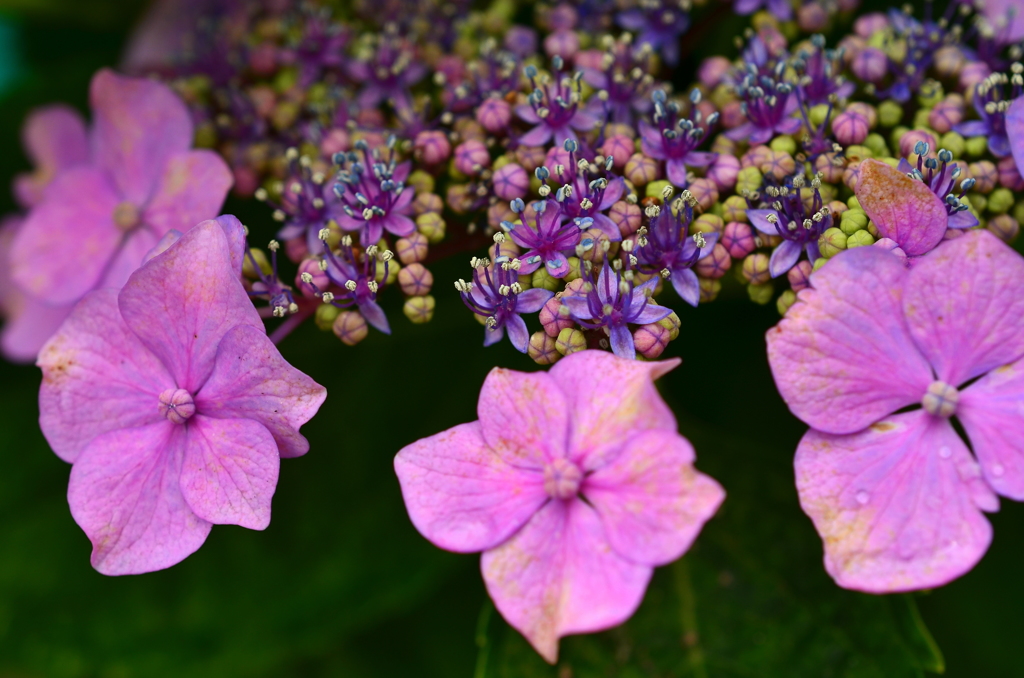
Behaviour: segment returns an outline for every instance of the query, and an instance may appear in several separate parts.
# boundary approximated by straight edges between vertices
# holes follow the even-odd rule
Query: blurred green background
[[[681,309],[682,336],[668,348],[685,363],[661,382],[663,393],[698,452],[698,466],[725,486],[729,498],[684,560],[658,571],[640,612],[626,626],[605,633],[563,640],[563,661],[555,668],[544,665],[488,605],[475,556],[450,554],[434,548],[414,531],[405,514],[392,466],[393,453],[413,440],[473,418],[479,385],[492,365],[532,370],[535,366],[504,343],[485,351],[480,329],[446,281],[465,275],[463,257],[436,266],[438,309],[433,323],[414,327],[401,316],[397,296],[385,295],[395,334],[389,338],[376,334],[355,348],[344,347],[332,336],[306,326],[282,343],[284,356],[326,386],[330,396],[317,418],[304,429],[313,446],[307,457],[284,462],[271,526],[263,533],[217,526],[202,550],[171,570],[137,577],[105,578],[89,568],[89,544],[68,513],[65,495],[69,467],[50,452],[36,425],[37,368],[0,363],[0,677],[401,676],[434,677],[715,676],[915,676],[943,665],[926,628],[943,651],[947,676],[1024,676],[1018,645],[1022,630],[1024,506],[1004,500],[990,551],[974,571],[945,588],[916,596],[875,597],[839,590],[821,568],[821,544],[797,503],[790,461],[804,427],[790,415],[774,390],[764,355],[763,332],[778,320],[774,308],[753,307],[739,287],[712,305]],[[94,70],[118,63],[120,49],[143,4],[134,0],[0,0],[0,186],[28,166],[17,139],[23,117],[34,106],[61,100],[86,110],[87,85]],[[251,227],[271,232],[269,216],[257,206],[229,203]],[[0,190],[0,215],[15,209],[8,193]],[[711,35],[702,47],[732,44]]]

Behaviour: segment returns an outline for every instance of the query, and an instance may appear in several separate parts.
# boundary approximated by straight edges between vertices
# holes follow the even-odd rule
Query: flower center
[[[159,399],[161,413],[170,421],[177,424],[184,424],[195,412],[196,408],[191,394],[187,391],[183,389],[168,389],[160,394]]]
[[[934,381],[929,386],[921,402],[923,408],[931,415],[946,418],[954,416],[959,400],[959,393],[957,389],[942,381]]]
[[[141,216],[139,208],[135,204],[126,201],[118,204],[115,208],[113,214],[113,220],[118,229],[124,231],[128,231],[139,225]]]
[[[578,493],[583,474],[579,467],[568,459],[557,458],[544,468],[544,489],[551,497],[561,499],[570,499]]]

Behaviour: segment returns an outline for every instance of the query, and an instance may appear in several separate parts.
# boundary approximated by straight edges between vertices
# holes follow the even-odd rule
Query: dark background
[[[779,319],[773,307],[755,307],[735,284],[714,304],[680,311],[683,333],[667,352],[685,363],[661,382],[662,391],[698,452],[698,467],[721,481],[730,496],[683,561],[659,570],[639,614],[624,627],[598,635],[562,640],[563,662],[557,669],[546,667],[488,606],[475,556],[442,553],[419,536],[406,518],[391,458],[403,445],[474,417],[478,389],[490,367],[536,368],[506,343],[484,350],[480,327],[460,303],[449,281],[466,274],[464,256],[434,267],[438,308],[432,324],[414,327],[402,317],[398,295],[385,295],[394,335],[375,334],[353,349],[307,325],[281,344],[284,356],[326,386],[330,397],[305,432],[313,446],[306,458],[284,461],[270,528],[262,533],[220,525],[199,552],[166,572],[108,579],[89,567],[89,543],[69,515],[65,495],[69,467],[50,452],[36,425],[38,369],[0,363],[0,678],[36,676],[117,678],[132,676],[663,676],[913,676],[940,665],[924,624],[942,649],[948,676],[1024,676],[1020,656],[1024,506],[1005,500],[993,520],[996,540],[973,572],[940,590],[916,596],[877,597],[838,590],[822,569],[820,542],[797,503],[790,462],[803,426],[790,415],[773,388],[764,354],[763,333]],[[142,3],[110,0],[0,0],[0,186],[28,167],[17,138],[23,118],[33,106],[63,100],[85,111],[88,82],[96,68],[114,65]],[[729,49],[741,23],[734,21],[696,45],[698,50]],[[269,215],[258,206],[229,203],[252,228],[270,230]],[[8,193],[1,192],[0,215],[15,209]]]

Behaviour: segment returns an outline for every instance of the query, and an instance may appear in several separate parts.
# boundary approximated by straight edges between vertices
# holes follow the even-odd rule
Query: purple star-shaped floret
[[[703,152],[695,150],[703,141],[708,130],[719,120],[716,112],[704,121],[702,113],[695,109],[692,118],[682,118],[679,113],[679,105],[673,101],[667,101],[663,91],[657,89],[652,96],[654,106],[653,125],[643,120],[639,124],[643,152],[649,157],[665,161],[667,178],[677,187],[684,188],[688,185],[687,166],[702,168],[709,166],[718,157],[717,153]],[[695,105],[700,102],[700,93],[695,89],[690,98]]]

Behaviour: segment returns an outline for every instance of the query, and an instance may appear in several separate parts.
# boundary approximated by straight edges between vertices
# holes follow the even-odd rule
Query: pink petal
[[[15,237],[11,251],[12,279],[27,292],[50,304],[63,305],[73,302],[97,285],[122,236],[113,221],[113,213],[119,199],[105,175],[99,170],[89,167],[79,167],[64,172],[51,184],[43,201],[30,212]]]
[[[678,434],[666,431],[646,431],[627,441],[621,454],[612,462],[596,471],[584,480],[582,492],[601,517],[610,543],[620,556],[636,563],[653,566],[662,565],[675,560],[688,550],[706,521],[714,514],[726,495],[718,483],[693,468],[694,452],[688,441]]]
[[[565,635],[603,630],[620,624],[629,618],[640,604],[653,569],[621,558],[610,546],[597,513],[582,501],[551,500],[530,521],[508,541],[483,554],[481,566],[487,589],[497,608],[508,623],[521,632],[539,653],[552,664],[557,661],[559,638]]]
[[[5,358],[13,362],[30,363],[35,361],[42,347],[55,333],[74,308],[74,305],[58,306],[50,306],[26,295],[22,295],[22,299],[18,303],[17,311],[9,316],[0,330],[0,348]]]
[[[420,533],[439,547],[458,552],[476,552],[501,544],[527,521],[548,498],[543,488],[543,474],[511,465],[490,449],[483,439],[479,421],[460,425],[405,447],[395,457],[395,469],[410,518]]]
[[[643,362],[621,359],[605,351],[587,350],[567,356],[552,367],[549,374],[565,394],[572,417],[569,448],[572,460],[589,472],[611,461],[628,438],[644,430],[676,431],[675,418],[658,393],[652,381],[673,369],[681,362],[677,359],[655,362]]]
[[[856,194],[861,206],[878,229],[882,237],[887,237],[897,242],[908,255],[913,256],[924,254],[934,248],[942,239],[947,226],[948,214],[943,202],[925,183],[912,178],[882,162],[869,159],[861,163],[861,172]]]
[[[196,393],[212,371],[218,346],[225,334],[239,324],[263,329],[262,322],[234,272],[229,242],[217,221],[208,221],[191,229],[174,245],[134,273],[119,295],[119,306],[126,323],[162,362],[173,376],[178,387]]]
[[[94,159],[99,166],[109,172],[124,199],[140,207],[144,206],[152,196],[169,160],[175,153],[188,150],[192,146],[193,127],[188,109],[178,96],[167,86],[151,79],[122,77],[106,68],[94,75],[90,90],[90,100],[94,115],[93,142]]]
[[[15,193],[19,203],[26,208],[36,205],[42,199],[44,190],[57,173],[88,161],[89,151],[85,122],[77,111],[65,105],[53,105],[33,110],[27,118],[22,132],[23,146],[36,168],[32,174],[22,174],[16,178]]]
[[[1019,97],[1011,103],[1005,114],[1005,123],[1013,156],[1019,172],[1024,174],[1024,97]]]
[[[127,327],[118,311],[116,290],[102,289],[89,294],[81,301],[58,331],[41,350],[37,364],[42,369],[43,378],[39,396],[40,427],[55,453],[66,461],[74,462],[83,449],[97,436],[111,431],[146,425],[162,420],[158,394],[175,385],[173,379],[163,366]]]
[[[185,437],[184,427],[164,421],[137,428],[115,430],[100,436],[85,448],[72,469],[68,492],[68,499],[72,515],[93,544],[91,563],[99,572],[109,575],[135,574],[167,568],[179,562],[199,548],[207,537],[212,524],[197,517],[184,501],[179,486],[179,480]]]
[[[569,415],[565,396],[548,373],[524,373],[495,367],[487,376],[479,397],[477,410],[483,437],[490,449],[508,464],[527,469],[541,469],[552,459],[565,456],[569,427]]]
[[[216,217],[233,182],[233,175],[224,160],[214,152],[206,150],[181,151],[169,157],[152,199],[146,208],[142,221],[160,237],[170,230],[186,231],[202,221]]]
[[[928,359],[940,379],[955,386],[995,368],[1013,362],[1024,354],[1024,262],[1020,255],[987,231],[974,231],[942,245],[912,269],[906,289],[903,305],[910,331],[918,347]]]
[[[297,430],[314,416],[326,398],[326,390],[287,362],[261,328],[242,325],[228,331],[218,346],[213,371],[195,398],[198,411],[210,417],[253,420],[263,425],[272,434],[281,457],[297,457],[308,451],[309,443]]]
[[[108,287],[119,289],[124,286],[132,274],[145,263],[146,257],[156,246],[159,240],[155,233],[144,227],[135,230],[123,237],[109,262],[103,277],[96,287]]]
[[[818,430],[839,434],[856,432],[904,406],[920,402],[932,380],[931,368],[916,349],[902,316],[901,293],[907,272],[897,257],[877,247],[863,247],[844,251],[811,277],[812,288],[804,289],[783,320],[767,333],[768,357],[778,390],[794,415]]]
[[[234,524],[251,529],[262,530],[270,524],[271,502],[278,480],[280,461],[275,442],[267,429],[255,421],[243,419],[216,419],[196,414],[186,424],[187,438],[180,478],[180,489],[185,502],[199,518],[214,524]]]
[[[920,410],[894,416],[853,435],[836,436],[811,430],[803,437],[794,462],[802,509],[811,517],[825,544],[825,567],[840,586],[875,593],[915,590],[945,584],[970,570],[987,550],[993,531],[981,511],[997,511],[999,501],[982,479],[978,466],[950,424]]]
[[[1000,494],[1019,501],[1024,500],[1024,362],[1018,361],[994,370],[961,392],[956,415],[963,425],[989,485]]]

